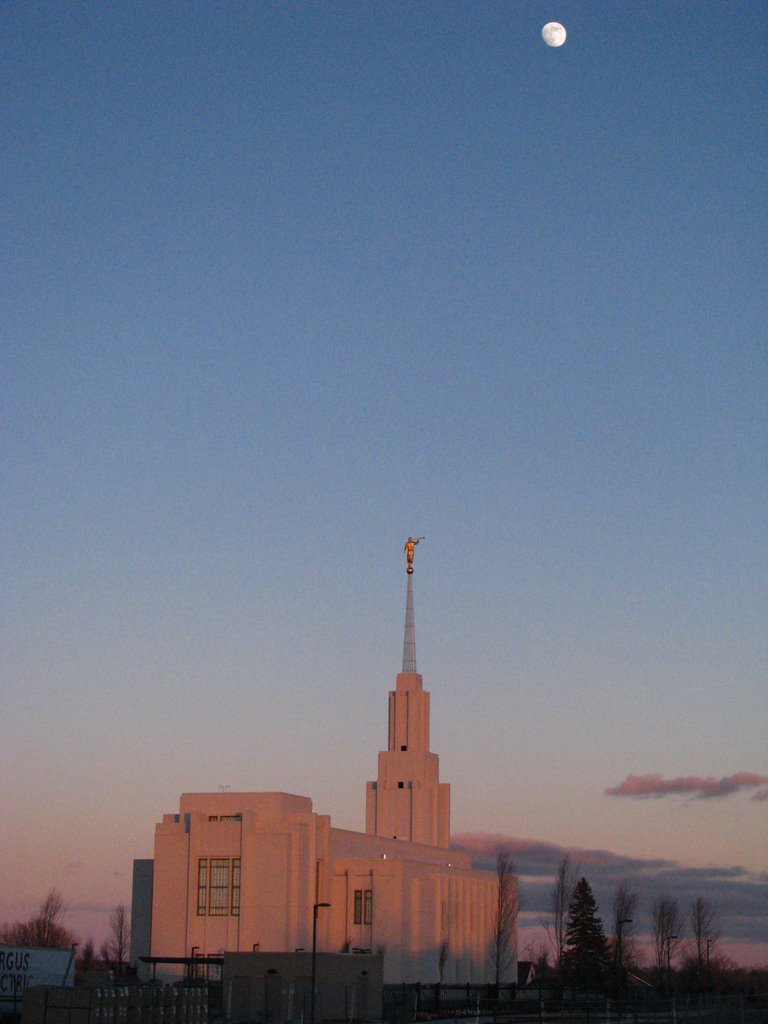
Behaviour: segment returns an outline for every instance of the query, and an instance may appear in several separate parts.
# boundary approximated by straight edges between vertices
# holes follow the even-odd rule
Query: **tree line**
[[[651,945],[650,958],[643,959],[636,933],[640,904],[638,892],[624,879],[613,892],[609,933],[605,931],[591,886],[566,853],[559,863],[550,895],[546,927],[548,943],[529,944],[525,953],[535,966],[537,977],[549,982],[563,994],[568,990],[624,996],[632,984],[648,985],[664,996],[678,992],[711,992],[755,987],[768,991],[768,969],[747,972],[730,961],[721,950],[719,926],[715,909],[704,896],[695,897],[685,914],[676,898],[664,893],[655,898],[649,910]],[[96,951],[94,940],[88,937],[81,945],[65,924],[66,908],[60,891],[52,888],[29,919],[0,925],[0,945],[64,948],[76,946],[79,969],[110,968],[121,974],[129,970],[130,920],[125,905],[117,905],[110,915],[108,936]],[[520,905],[515,866],[509,851],[500,847],[496,859],[497,897],[490,948],[490,961],[497,988],[517,962],[516,937]],[[447,936],[437,953],[441,981],[449,950]]]
[[[36,913],[26,920],[0,924],[0,945],[58,948],[77,947],[77,962],[83,970],[104,967],[123,974],[128,968],[130,937],[130,919],[126,907],[122,904],[115,907],[110,915],[108,936],[101,944],[97,952],[93,938],[88,938],[80,945],[75,935],[65,925],[66,908],[61,893],[55,888],[50,890],[40,904]]]
[[[638,893],[626,879],[618,884],[613,894],[609,932],[605,930],[591,886],[566,853],[559,863],[550,895],[546,929],[548,942],[529,947],[528,952],[540,976],[548,977],[558,989],[625,996],[631,985],[653,987],[661,996],[677,992],[712,992],[733,985],[740,969],[722,953],[717,915],[712,903],[699,895],[683,910],[676,898],[667,894],[657,895],[649,909],[648,925],[652,941],[649,959],[642,956],[637,936],[641,907]]]

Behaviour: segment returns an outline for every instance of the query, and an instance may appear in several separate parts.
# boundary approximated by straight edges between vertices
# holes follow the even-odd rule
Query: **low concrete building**
[[[312,952],[291,953],[230,953],[224,955],[223,1017],[229,1022],[267,1020],[310,1020],[312,993]],[[383,959],[381,954],[362,955],[317,953],[315,969],[315,1019],[320,1020],[378,1020],[382,1019]]]

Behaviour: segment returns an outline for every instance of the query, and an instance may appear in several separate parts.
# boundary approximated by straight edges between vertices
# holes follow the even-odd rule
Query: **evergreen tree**
[[[597,914],[596,903],[589,883],[582,877],[575,886],[569,903],[563,957],[564,975],[572,986],[590,991],[599,991],[604,987],[609,965],[609,944],[604,932],[601,919]]]

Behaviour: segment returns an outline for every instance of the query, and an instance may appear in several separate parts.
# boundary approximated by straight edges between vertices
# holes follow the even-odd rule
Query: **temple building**
[[[416,668],[413,585],[408,574],[403,664],[389,697],[388,748],[378,754],[378,778],[366,785],[366,832],[360,833],[332,827],[330,816],[315,812],[310,798],[279,792],[182,793],[178,813],[165,814],[155,828],[154,859],[134,862],[132,962],[141,956],[178,958],[236,952],[291,952],[312,947],[314,918],[317,917],[317,951],[338,953],[383,952],[385,982],[433,981],[478,982],[492,978],[489,954],[497,892],[495,873],[473,869],[469,853],[450,849],[450,786],[439,781],[439,757],[429,749],[430,697]]]

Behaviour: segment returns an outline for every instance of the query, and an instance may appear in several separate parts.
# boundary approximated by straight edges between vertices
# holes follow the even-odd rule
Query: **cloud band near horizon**
[[[768,964],[768,872],[754,872],[737,865],[691,866],[668,859],[635,857],[608,850],[567,847],[541,840],[495,833],[461,833],[451,836],[451,846],[471,852],[476,867],[494,872],[496,853],[503,846],[512,855],[522,888],[522,909],[527,927],[544,928],[551,905],[551,887],[559,864],[564,854],[569,854],[575,872],[588,878],[598,903],[608,915],[616,886],[628,880],[641,898],[635,934],[648,937],[652,931],[651,911],[655,898],[663,893],[674,894],[685,914],[697,897],[704,896],[718,912],[723,943],[747,943],[764,952]]]

